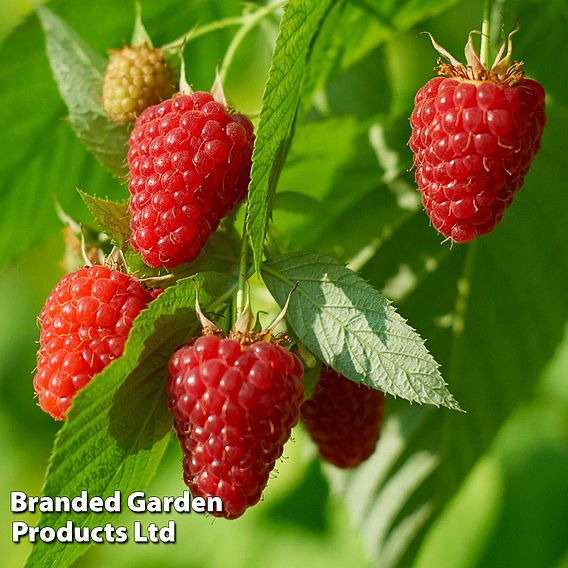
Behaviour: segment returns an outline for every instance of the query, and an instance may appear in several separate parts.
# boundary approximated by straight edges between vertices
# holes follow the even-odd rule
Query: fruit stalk
[[[487,67],[489,60],[489,51],[490,29],[490,22],[491,0],[484,0],[483,9],[483,17],[481,33],[480,60],[483,66]]]
[[[198,24],[181,37],[163,46],[162,50],[169,53],[174,54],[183,46],[201,37],[217,31],[232,27],[240,26],[240,30],[237,34],[240,38],[238,43],[255,27],[266,17],[280,8],[285,4],[286,0],[276,0],[251,13],[249,12],[239,16],[225,18],[200,26]],[[238,45],[235,45],[235,52]]]
[[[240,255],[239,274],[237,291],[236,310],[236,320],[243,313],[245,305],[246,291],[246,279],[248,264],[248,243],[247,220],[246,217],[243,224],[241,250]]]
[[[249,33],[266,17],[284,5],[285,0],[275,0],[264,7],[257,10],[253,13],[245,17],[243,24],[236,33],[228,47],[221,65],[220,72],[221,79],[224,84],[227,73],[232,63],[239,46]]]

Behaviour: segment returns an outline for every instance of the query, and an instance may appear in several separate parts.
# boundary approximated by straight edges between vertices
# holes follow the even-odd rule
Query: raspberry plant
[[[562,71],[564,46],[527,7],[520,8],[519,57],[525,60],[526,76],[498,89],[516,137],[512,147],[491,130],[496,123],[478,103],[466,107],[482,111],[473,134],[495,134],[499,148],[513,147],[512,154],[489,168],[496,178],[506,177],[515,158],[516,180],[482,179],[463,185],[469,201],[450,193],[451,178],[441,190],[427,174],[435,159],[428,152],[445,116],[423,125],[424,105],[445,91],[476,91],[476,102],[488,84],[453,77],[432,80],[427,57],[408,57],[427,43],[415,34],[433,23],[436,38],[444,39],[443,13],[453,1],[431,0],[422,5],[326,0],[278,0],[241,9],[230,2],[187,8],[172,0],[149,7],[145,18],[152,42],[138,17],[131,45],[156,45],[179,85],[181,53],[193,94],[179,94],[142,112],[134,128],[109,120],[102,101],[108,50],[121,48],[132,20],[130,11],[108,0],[76,8],[66,0],[37,8],[49,62],[28,57],[23,43],[44,49],[35,18],[2,47],[6,61],[19,61],[19,68],[5,64],[5,108],[18,109],[6,132],[2,178],[10,189],[2,211],[5,235],[17,234],[1,252],[2,261],[17,258],[57,228],[49,189],[55,188],[65,210],[102,238],[96,246],[122,249],[131,281],[162,276],[165,290],[134,318],[123,351],[76,393],[55,443],[43,493],[75,495],[87,486],[91,495],[144,490],[161,466],[175,426],[185,451],[185,480],[195,494],[231,493],[226,517],[236,517],[259,499],[270,469],[281,470],[276,484],[269,481],[264,499],[235,523],[254,522],[277,502],[272,485],[286,482],[292,468],[308,475],[294,448],[317,452],[302,429],[282,448],[297,417],[297,372],[285,396],[286,378],[271,390],[291,416],[280,422],[279,440],[258,451],[261,434],[246,432],[257,456],[254,491],[239,497],[243,479],[230,477],[229,456],[243,451],[243,445],[208,455],[195,431],[204,426],[180,411],[180,376],[206,365],[189,357],[203,332],[195,306],[197,288],[202,307],[227,332],[241,312],[249,278],[255,307],[274,312],[284,306],[291,290],[281,350],[303,353],[305,396],[309,399],[319,366],[327,367],[348,386],[390,399],[377,448],[354,472],[325,466],[325,478],[353,516],[368,556],[380,566],[408,566],[438,517],[514,409],[527,397],[558,342],[568,315],[565,291],[567,265],[555,252],[566,239],[568,202],[554,170],[561,157],[565,97],[563,84],[542,71],[553,53]],[[198,127],[183,139],[178,136],[189,97],[215,96],[222,83],[229,105],[214,103],[218,127],[213,137]],[[84,546],[36,544],[28,566],[68,566],[84,552]],[[517,134],[511,91],[520,88],[534,95],[533,113],[526,112],[527,129]],[[434,227],[455,242],[474,241],[454,248],[428,226],[416,189],[417,184]],[[225,474],[230,484],[203,482],[201,466]],[[117,519],[106,515],[71,517],[81,525],[100,525]],[[225,161],[224,145],[234,147],[238,138],[246,149],[236,162]],[[59,527],[69,516],[43,514],[40,524]],[[486,218],[464,229],[463,220],[479,214],[487,202]],[[96,37],[85,23],[100,18],[107,23]],[[259,407],[246,408],[231,405],[246,416],[260,417]],[[530,50],[530,32],[540,31],[539,50]],[[509,204],[506,221],[494,233],[488,234]],[[155,159],[164,155],[169,171],[157,171]],[[545,89],[548,123],[544,132],[544,95],[531,76]],[[483,164],[489,153],[487,147],[474,147]],[[174,158],[192,142],[194,154]],[[524,182],[524,189],[512,205],[511,194]],[[491,37],[495,52],[499,42],[494,24]],[[250,360],[255,342],[240,354]],[[33,207],[21,207],[33,190]],[[208,142],[207,161],[197,157]],[[475,24],[460,26],[463,38]],[[221,416],[212,409],[201,421]],[[37,144],[51,134],[54,144]],[[168,395],[168,361],[173,371]],[[422,86],[415,110],[412,97]],[[189,208],[196,217],[188,230]],[[290,465],[278,458],[291,452]],[[243,371],[241,389],[251,377]],[[210,447],[220,450],[214,433]],[[136,148],[128,154],[129,138]]]

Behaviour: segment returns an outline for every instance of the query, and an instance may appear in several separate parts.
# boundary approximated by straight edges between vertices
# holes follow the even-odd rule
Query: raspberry
[[[322,459],[341,468],[354,468],[370,457],[373,453],[380,434],[380,430],[384,414],[385,396],[382,392],[357,384],[327,367],[322,367],[321,376],[310,399],[303,403],[301,409],[302,420],[313,440],[317,445]]]
[[[63,420],[75,394],[91,380],[93,376],[122,354],[123,348],[134,319],[153,297],[140,283],[124,274],[102,266],[94,266],[89,268],[82,268],[63,277],[48,297],[39,315],[40,335],[40,346],[37,356],[37,370],[34,380],[34,387],[39,399],[40,407],[56,419]]]
[[[215,514],[230,519],[239,517],[249,507],[258,502],[277,459],[282,455],[283,447],[299,417],[303,393],[303,367],[297,357],[280,346],[264,342],[255,342],[247,348],[236,340],[207,335],[197,339],[194,344],[181,346],[170,359],[168,388],[170,409],[174,417],[174,425],[184,454],[183,465],[185,482],[194,496],[219,496],[223,501],[223,512]]]
[[[452,65],[442,64],[438,72],[448,76],[431,79],[418,91],[410,121],[412,129],[409,145],[414,154],[415,177],[424,207],[436,229],[454,242],[464,243],[492,231],[502,218],[505,209],[511,205],[515,192],[521,188],[534,156],[539,151],[545,122],[544,89],[534,80],[524,79],[518,63],[509,64],[508,60],[497,64],[489,71],[473,60],[470,52],[468,70],[452,58]]]
[[[246,116],[230,113],[208,93],[198,91],[192,95],[181,95],[149,108],[140,115],[131,136],[128,157],[130,176],[131,246],[140,254],[147,265],[173,267],[183,262],[195,259],[211,234],[218,226],[220,221],[245,197],[250,178],[252,146],[254,137],[252,124]]]
[[[172,71],[165,62],[162,51],[145,45],[137,47],[126,46],[122,50],[112,51],[104,79],[103,88],[103,107],[110,120],[122,124],[133,122],[140,113],[148,107],[168,98],[173,94],[175,89]]]

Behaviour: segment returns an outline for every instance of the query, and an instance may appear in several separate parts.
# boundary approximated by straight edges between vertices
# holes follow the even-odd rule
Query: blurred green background
[[[518,407],[427,536],[413,564],[418,568],[485,567],[568,567],[568,339],[563,340],[540,378],[532,399]],[[101,545],[91,548],[77,566],[148,567],[152,566],[193,567],[366,567],[371,565],[345,507],[330,491],[313,448],[303,431],[297,429],[262,503],[236,522],[213,521],[199,516],[146,515],[145,522],[177,520],[178,545]],[[3,236],[2,246],[15,247],[15,253],[0,271],[0,400],[1,503],[2,565],[10,568],[23,565],[30,546],[9,544],[13,515],[9,514],[8,491],[17,489],[38,496],[57,425],[34,404],[32,382],[37,336],[36,316],[53,285],[62,274],[63,243],[54,214],[34,220],[46,229],[42,238],[34,237],[29,214],[22,223],[18,218]],[[404,102],[431,74],[434,55],[426,40],[416,38],[416,31],[430,29],[449,50],[459,54],[468,30],[479,26],[480,2],[463,1],[447,3],[440,13],[408,31],[397,33],[384,45],[370,52],[358,66],[338,78],[325,103],[356,115],[373,107],[378,78],[371,72],[385,57],[391,70],[392,90]],[[277,22],[269,20],[249,37],[237,55],[225,89],[243,110],[258,110]],[[28,62],[44,67],[44,77],[49,73],[36,21],[29,21],[12,36],[8,35],[31,8],[20,0],[0,0],[0,42],[19,41],[19,50],[29,39],[29,51],[23,54],[19,80],[34,86],[36,68],[27,68]],[[69,20],[95,49],[115,48],[128,38],[133,6],[117,1],[104,3],[110,10],[108,18],[97,25],[86,24],[96,7],[81,5],[66,10]],[[202,18],[206,21],[236,13],[238,3],[196,2],[182,18],[164,14],[158,2],[143,2],[150,33],[158,43],[172,40]],[[234,30],[226,30],[193,44],[187,59],[197,87],[207,89],[212,79],[211,62],[219,62]],[[106,185],[107,196],[125,195],[125,190],[92,162],[81,165],[77,183],[64,178],[57,198],[80,219],[85,213],[73,191],[74,183]],[[148,493],[174,496],[182,491],[178,444],[173,442]],[[524,14],[534,10],[558,15],[558,27],[549,32],[567,35],[568,9],[562,0],[522,3]],[[540,77],[565,71],[565,60],[555,69],[556,61],[536,53],[530,71]],[[365,85],[356,101],[342,96],[346,84]],[[67,166],[63,158],[48,176],[62,175]],[[529,21],[524,20],[525,33],[538,45]],[[64,131],[62,106],[55,122]],[[514,15],[516,2],[507,3],[507,15]],[[52,201],[52,183],[41,199]],[[65,2],[53,2],[53,9],[58,13]],[[4,79],[1,90],[10,90],[10,82]],[[51,145],[50,136],[36,142]],[[51,84],[52,97],[57,97],[56,86]],[[529,329],[527,334],[538,334],[540,329]],[[564,102],[567,95],[555,93]],[[13,239],[16,225],[19,238]]]

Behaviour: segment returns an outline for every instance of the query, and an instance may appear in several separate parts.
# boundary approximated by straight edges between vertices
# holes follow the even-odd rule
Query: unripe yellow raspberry
[[[110,51],[110,57],[103,84],[103,107],[110,121],[122,124],[133,122],[144,109],[171,97],[175,90],[172,70],[168,66],[160,49],[143,45],[136,47],[127,46],[120,50]]]

